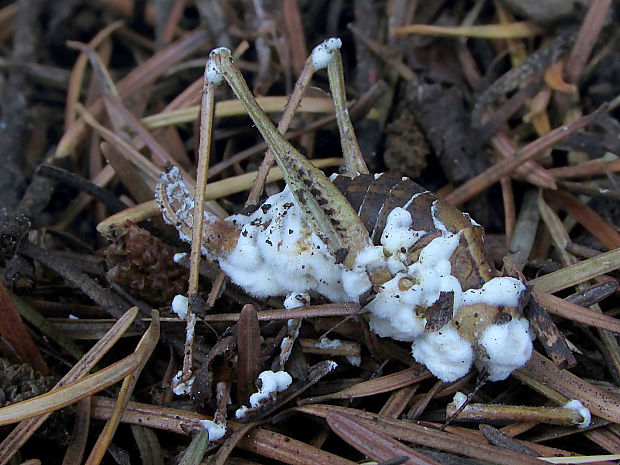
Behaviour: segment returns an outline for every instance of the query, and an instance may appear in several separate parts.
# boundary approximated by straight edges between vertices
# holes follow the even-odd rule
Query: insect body
[[[273,151],[286,176],[287,186],[284,191],[268,198],[252,215],[235,215],[223,220],[205,212],[202,248],[204,254],[218,260],[221,267],[236,284],[257,297],[286,295],[285,305],[291,308],[306,302],[310,293],[318,293],[333,301],[370,300],[367,305],[370,327],[380,336],[411,342],[413,356],[443,381],[454,381],[469,372],[472,364],[487,369],[491,380],[503,379],[530,359],[532,348],[527,321],[521,314],[524,285],[514,278],[498,276],[486,253],[482,228],[463,213],[409,179],[388,174],[374,175],[335,176],[329,181],[277,133],[269,121],[252,107],[251,116]],[[176,226],[182,238],[191,237],[193,199],[174,167],[162,176],[155,194],[165,219]],[[253,100],[248,90],[239,83],[227,51],[213,51],[209,72],[222,74],[243,102],[249,106]],[[353,238],[351,247],[342,239],[347,237]]]
[[[257,297],[287,295],[286,304],[293,307],[308,299],[308,293],[318,293],[334,301],[355,301],[373,289],[366,270],[384,263],[394,277],[379,286],[373,299],[366,307],[370,312],[370,326],[378,335],[411,342],[414,357],[446,382],[457,379],[468,372],[474,360],[488,369],[491,379],[502,379],[529,359],[531,350],[527,321],[521,317],[520,298],[525,286],[516,279],[497,276],[484,248],[482,227],[473,223],[469,217],[407,178],[385,174],[380,176],[360,175],[354,178],[336,176],[333,181],[360,216],[375,244],[360,254],[353,269],[348,269],[331,254],[326,245],[307,224],[289,189],[270,197],[251,216],[235,215],[223,220],[205,213],[206,233],[203,239],[203,253],[215,259],[234,282]],[[157,193],[164,216],[180,230],[182,239],[190,237],[193,202],[175,167],[162,177]]]

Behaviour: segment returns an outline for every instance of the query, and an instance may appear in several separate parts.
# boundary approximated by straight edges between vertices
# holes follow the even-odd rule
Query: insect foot
[[[271,196],[251,215],[236,215],[221,219],[205,214],[202,242],[203,253],[216,259],[233,282],[257,297],[287,296],[286,305],[292,307],[310,293],[318,293],[333,301],[368,301],[369,325],[380,336],[411,343],[413,357],[443,381],[451,382],[467,374],[473,365],[487,371],[490,381],[502,380],[529,360],[532,350],[528,321],[522,315],[525,285],[517,279],[500,276],[492,265],[485,248],[483,228],[457,209],[407,178],[387,174],[365,175],[363,161],[355,162],[357,150],[350,150],[347,163],[349,176],[336,175],[328,179],[283,138],[260,108],[227,50],[217,48],[211,55],[208,68],[213,82],[225,80],[235,92],[264,138],[285,176],[287,186],[281,193]],[[190,240],[194,200],[174,168],[162,175],[156,195],[165,218],[178,229],[182,239]],[[315,48],[318,65],[327,66],[333,99],[345,103],[343,86],[331,84],[339,79],[339,42],[331,40]],[[347,111],[336,112],[343,121],[342,142],[345,147],[355,138]]]

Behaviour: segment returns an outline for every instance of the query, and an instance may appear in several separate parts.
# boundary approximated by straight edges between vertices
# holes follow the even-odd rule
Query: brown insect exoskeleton
[[[219,261],[221,267],[236,284],[257,297],[284,295],[287,308],[307,301],[309,293],[318,293],[333,301],[365,301],[371,329],[381,336],[411,342],[413,356],[443,381],[453,381],[467,374],[473,364],[488,371],[489,380],[503,380],[515,369],[525,364],[531,355],[532,347],[527,321],[522,315],[523,283],[517,279],[499,276],[485,250],[483,228],[465,214],[409,179],[389,174],[371,175],[363,162],[346,108],[339,39],[330,39],[315,48],[306,65],[311,72],[327,67],[345,159],[346,174],[328,178],[284,139],[257,104],[227,49],[216,49],[211,53],[205,76],[209,87],[226,81],[246,108],[283,172],[287,185],[285,190],[269,198],[251,215],[236,215],[223,219],[204,213],[201,247],[204,254]],[[190,240],[195,202],[175,168],[162,175],[156,195],[165,219],[176,226],[182,237]],[[296,87],[303,90],[309,78],[305,72]]]

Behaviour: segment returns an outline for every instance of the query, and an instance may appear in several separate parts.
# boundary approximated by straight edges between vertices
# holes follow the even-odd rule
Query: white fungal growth
[[[244,418],[247,413],[247,412],[249,409],[247,406],[243,405],[241,407],[237,409],[235,413],[235,417],[238,419],[240,419]]]
[[[496,277],[484,284],[481,289],[469,289],[463,293],[463,305],[469,305],[483,303],[483,304],[501,306],[516,306],[522,293],[525,288],[522,282],[512,277]]]
[[[283,371],[274,372],[270,370],[266,370],[259,374],[258,378],[261,382],[261,386],[258,392],[251,395],[249,400],[251,407],[256,408],[267,399],[271,398],[272,393],[277,393],[285,390],[292,384],[292,377],[287,372]]]
[[[365,269],[358,269],[352,270],[344,269],[342,272],[342,285],[345,293],[349,296],[355,299],[371,287],[371,282]]]
[[[316,347],[322,349],[333,349],[337,348],[341,346],[341,341],[338,339],[331,340],[326,337],[324,337],[320,339],[318,344],[316,344]]]
[[[369,245],[360,251],[357,256],[355,265],[358,267],[368,269],[372,269],[376,267],[384,265],[385,263],[384,246],[379,246]]]
[[[218,422],[211,420],[200,420],[202,427],[208,432],[208,436],[209,442],[216,441],[224,437],[226,430],[226,422]]]
[[[396,208],[389,214],[381,240],[389,269],[396,276],[383,285],[374,300],[365,307],[371,312],[369,320],[371,329],[380,336],[412,342],[412,354],[417,361],[426,365],[434,375],[446,382],[454,381],[468,373],[474,360],[474,349],[471,343],[463,339],[450,322],[437,331],[425,331],[426,319],[423,312],[439,299],[441,292],[453,293],[453,317],[463,305],[485,304],[495,306],[517,306],[521,295],[525,288],[521,281],[508,277],[497,277],[484,284],[482,288],[463,291],[458,279],[451,274],[452,269],[450,258],[458,246],[461,233],[454,234],[449,232],[446,227],[435,215],[436,204],[431,210],[435,228],[442,233],[422,249],[418,261],[410,265],[406,265],[407,249],[416,243],[427,232],[412,229],[411,214],[403,208]],[[532,349],[527,320],[515,319],[505,325],[493,325],[486,329],[480,343],[487,351],[488,359],[480,360],[478,365],[488,368],[491,380],[505,379],[513,370],[524,365],[530,357]],[[421,309],[420,316],[415,312]]]
[[[341,48],[342,44],[341,40],[337,38],[330,38],[315,47],[312,52],[311,57],[312,63],[314,67],[315,71],[322,69],[327,67],[333,56],[333,51]]]
[[[371,312],[370,321],[370,328],[380,336],[405,341],[413,341],[423,335],[426,322],[425,318],[416,315],[415,308],[428,308],[439,299],[441,292],[454,292],[455,308],[461,301],[462,292],[460,284],[456,278],[450,274],[451,270],[450,258],[459,243],[460,234],[449,234],[433,239],[420,253],[419,260],[407,267],[400,261],[400,266],[405,270],[396,274],[393,279],[385,283],[373,301],[368,304],[366,308]],[[411,239],[405,238],[405,243],[409,243]],[[422,363],[426,362],[415,357]]]
[[[182,382],[181,380],[183,375],[183,371],[178,371],[171,381],[172,388],[174,395],[183,395],[190,394],[195,378],[195,376],[191,376],[188,381]]]
[[[161,175],[155,191],[160,210],[162,211],[164,221],[168,224],[174,225],[177,229],[181,240],[191,243],[191,229],[193,225],[193,215],[194,199],[185,184],[178,168],[173,166]],[[217,217],[205,210],[203,216],[203,223],[210,224],[217,220]],[[174,205],[172,212],[168,210],[168,204]],[[203,254],[208,255],[204,247],[201,250]],[[166,194],[161,194],[162,188]]]
[[[524,318],[516,318],[505,324],[501,325],[497,324],[491,325],[485,329],[480,339],[480,344],[486,351],[488,356],[488,360],[481,360],[476,364],[486,367],[488,371],[490,381],[497,381],[506,379],[512,371],[525,365],[530,358],[532,353],[532,345],[529,330],[529,322]]]
[[[230,53],[230,50],[224,47],[220,47],[215,49],[211,51],[209,59],[205,68],[204,76],[206,81],[211,84],[216,85],[221,84],[224,79],[223,75],[220,70],[217,66],[214,59],[215,56],[220,54],[223,51]]]
[[[448,232],[446,227],[442,221],[437,218],[436,213],[437,206],[438,200],[436,200],[432,203],[431,208],[431,215],[433,219],[434,225],[436,229],[443,232],[443,233],[447,233]]]
[[[173,312],[177,314],[181,320],[187,319],[186,318],[189,306],[189,300],[186,296],[180,295],[175,295],[172,302],[172,308]]]
[[[422,237],[428,232],[425,231],[412,229],[412,220],[410,212],[404,208],[397,207],[390,212],[387,218],[385,227],[381,237],[381,243],[385,252],[388,254],[388,267],[393,274],[404,270],[404,263],[406,260],[406,251]]]
[[[186,326],[186,341],[193,341],[194,337],[196,321],[197,321],[196,316],[195,314],[191,313]]]
[[[571,400],[562,407],[570,409],[577,411],[584,420],[577,425],[580,428],[584,428],[589,426],[591,422],[591,413],[580,401],[576,400]]]
[[[297,292],[292,292],[288,295],[284,301],[284,307],[289,310],[309,305],[310,303],[310,297],[308,293],[301,291],[295,291]]]
[[[452,274],[451,258],[462,240],[462,231],[454,233],[438,218],[440,205],[435,200],[430,209],[433,225],[433,232],[414,229],[411,214],[407,209],[420,193],[413,196],[401,207],[394,208],[387,216],[378,246],[369,246],[358,253],[353,270],[338,263],[327,247],[308,225],[288,186],[283,191],[268,198],[263,205],[250,215],[235,215],[225,219],[235,225],[240,234],[233,250],[216,257],[221,267],[233,282],[255,297],[286,296],[285,307],[290,309],[309,304],[311,292],[318,293],[335,302],[356,301],[372,287],[368,272],[377,267],[387,267],[393,277],[379,288],[375,297],[367,306],[370,328],[380,336],[411,342],[413,358],[427,366],[434,375],[446,382],[454,381],[468,373],[475,358],[477,367],[487,369],[491,380],[505,379],[513,370],[524,365],[531,356],[532,348],[527,319],[515,317],[509,323],[492,325],[481,329],[479,334],[463,337],[450,321],[437,330],[432,320],[427,327],[426,311],[438,303],[445,319],[456,316],[463,306],[486,305],[493,307],[517,307],[525,287],[521,281],[508,277],[495,277],[478,289],[463,290],[458,278]],[[181,238],[189,241],[188,232],[193,224],[193,201],[177,170],[171,169],[161,180],[168,203],[160,201],[163,210],[169,204],[176,205],[171,221],[183,223],[185,234],[180,232]],[[338,43],[327,41],[314,51],[325,62]],[[181,295],[173,300],[173,310],[185,319],[187,303]],[[411,263],[410,250],[425,235],[431,240],[421,248],[415,262]],[[453,309],[443,308],[445,301],[439,302],[442,294],[449,297]],[[254,395],[254,404],[270,396],[262,391]],[[205,212],[205,222],[214,222],[214,217]]]
[[[459,410],[467,400],[467,395],[459,391],[457,391],[454,395],[452,403],[451,403],[454,408],[455,411]]]
[[[371,287],[365,268],[360,267],[351,271],[341,264],[337,264],[326,246],[308,226],[288,187],[283,191],[268,198],[263,205],[250,216],[238,215],[227,218],[241,228],[241,233],[235,247],[231,253],[219,259],[220,266],[234,282],[247,292],[257,297],[297,294],[304,294],[312,290],[334,301],[357,301],[359,296]],[[287,303],[294,305],[292,296]]]
[[[182,262],[182,260],[186,258],[187,257],[187,253],[185,252],[181,252],[183,253],[175,253],[173,257],[173,261],[178,264]]]
[[[470,371],[474,357],[473,349],[470,343],[462,339],[454,327],[449,323],[437,331],[432,332],[430,331],[425,332],[419,337],[412,342],[412,353],[415,359],[420,363],[424,363],[431,372],[440,379],[446,382],[454,381],[464,376]]]

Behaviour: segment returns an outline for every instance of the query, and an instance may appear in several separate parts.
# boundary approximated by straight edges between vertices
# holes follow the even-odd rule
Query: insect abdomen
[[[339,175],[331,181],[341,191],[357,213],[367,229],[374,244],[379,245],[389,214],[395,208],[404,208],[411,214],[413,230],[426,232],[409,252],[413,255],[438,233],[438,226],[454,234],[462,232],[459,246],[451,258],[455,269],[453,274],[458,278],[464,289],[478,288],[497,275],[488,256],[484,242],[484,229],[472,222],[469,216],[410,179],[386,173],[377,177],[369,174],[363,174],[353,178]]]

